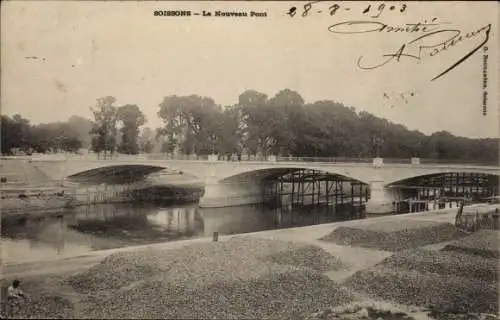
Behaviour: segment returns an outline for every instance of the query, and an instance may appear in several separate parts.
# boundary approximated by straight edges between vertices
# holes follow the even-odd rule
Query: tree
[[[138,138],[139,129],[147,121],[137,105],[126,105],[117,109],[114,105],[116,99],[108,96],[97,100],[96,107],[92,109],[94,114],[94,121],[74,116],[67,121],[32,125],[20,115],[1,117],[1,154],[11,154],[18,151],[31,152],[74,152],[90,143],[93,150],[99,153],[114,152],[117,144],[121,153],[151,152],[154,147],[161,148],[162,152],[172,153],[178,151],[185,154],[202,154],[216,153],[222,155],[230,155],[235,153],[289,155],[300,157],[354,157],[371,158],[379,154],[384,157],[395,158],[406,158],[415,157],[468,161],[481,161],[486,164],[499,164],[499,139],[471,139],[457,136],[445,131],[435,133],[429,136],[417,131],[410,131],[404,126],[363,111],[358,113],[355,109],[338,102],[325,100],[308,103],[295,91],[283,89],[270,99],[266,94],[251,90],[244,91],[238,98],[237,104],[223,108],[210,98],[194,95],[165,97],[159,107],[158,114],[164,125],[156,131],[156,139],[159,143],[155,144],[152,130],[146,127]],[[121,132],[117,137],[118,124]]]
[[[91,143],[91,137],[89,133],[92,129],[94,123],[89,119],[83,117],[77,116],[71,116],[67,122],[72,131],[77,139],[81,141],[83,148],[88,148]]]
[[[277,142],[272,152],[276,154],[286,155],[293,154],[298,155],[295,151],[300,143],[300,138],[303,134],[302,130],[305,124],[304,119],[305,121],[304,100],[297,92],[287,89],[279,91],[269,102],[270,114],[274,121],[273,130],[272,136],[273,135]]]
[[[12,154],[12,149],[18,146],[19,142],[14,138],[19,134],[13,119],[7,116],[1,115],[1,151],[3,155],[8,155]]]
[[[274,126],[277,119],[269,108],[267,95],[253,90],[247,90],[239,96],[237,109],[239,109],[240,117],[240,129],[242,133],[242,143],[245,149],[247,149],[249,153],[254,154],[260,153],[265,155],[270,152],[277,142],[274,134]]]
[[[78,139],[74,137],[64,137],[62,141],[62,147],[64,151],[75,153],[79,151],[78,150],[82,148],[82,142]]]
[[[30,153],[33,147],[33,137],[29,120],[25,119],[21,115],[17,114],[11,118],[7,116],[1,116],[1,139],[2,147],[1,145],[2,154],[12,154],[14,149],[19,149],[27,153]]]
[[[113,105],[116,100],[114,97],[108,96],[103,98],[97,99],[97,106],[91,109],[94,115],[94,123],[90,133],[92,137],[91,140],[91,149],[100,155],[103,151],[106,158],[107,152],[114,153],[116,146],[116,138],[117,130],[116,126],[117,122],[117,108]]]
[[[78,134],[73,126],[68,121],[64,122],[44,123],[36,125],[31,128],[33,138],[32,139],[32,145],[35,150],[42,153],[50,151],[55,152],[77,152],[82,147],[82,143],[78,136]]]
[[[155,145],[154,140],[153,130],[151,128],[145,127],[139,137],[139,148],[141,152],[147,153],[151,153],[153,150]]]
[[[221,107],[216,105],[213,99],[194,95],[189,96],[173,96],[165,97],[160,105],[160,109],[157,115],[162,119],[164,126],[159,130],[159,135],[166,137],[166,139],[163,150],[170,152],[177,150],[184,154],[206,154],[210,153],[212,144],[208,139],[217,132],[218,118],[222,113]]]
[[[243,138],[243,130],[240,111],[237,106],[231,106],[225,108],[223,113],[216,118],[215,134],[212,138],[212,142],[214,146],[214,152],[223,155],[229,156],[235,153],[240,153],[244,151]]]
[[[126,154],[138,154],[139,152],[138,138],[139,132],[139,127],[146,123],[146,119],[144,115],[137,105],[125,105],[117,109],[117,118],[121,123],[121,128],[120,130],[122,135],[121,142],[118,148],[118,152]]]

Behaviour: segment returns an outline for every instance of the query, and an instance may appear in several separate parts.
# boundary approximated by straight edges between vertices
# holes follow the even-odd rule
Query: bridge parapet
[[[336,157],[283,157],[274,155],[262,156],[255,155],[227,156],[223,156],[214,154],[210,155],[174,155],[162,153],[158,154],[141,154],[135,155],[115,154],[106,158],[100,157],[96,154],[91,153],[82,155],[69,154],[33,154],[30,159],[33,160],[48,160],[61,161],[66,160],[79,161],[110,161],[114,160],[127,161],[144,161],[167,160],[190,161],[201,161],[256,162],[263,162],[280,163],[284,162],[305,163],[364,163],[366,164],[375,162],[373,158],[358,158]],[[410,159],[390,159],[389,162],[394,163],[408,164]],[[378,160],[383,158],[374,158]]]
[[[499,162],[470,161],[443,159],[430,159],[414,157],[410,158],[383,158],[379,157],[373,158],[324,157],[285,157],[272,155],[266,156],[250,155],[232,156],[232,157],[213,154],[211,155],[173,155],[164,153],[131,155],[119,154],[115,154],[111,157],[106,158],[98,157],[97,154],[92,153],[80,155],[67,153],[68,154],[34,154],[30,157],[1,157],[4,158],[30,159],[35,161],[40,160],[51,161],[49,160],[60,161],[111,161],[115,160],[124,161],[155,161],[165,160],[188,161],[238,162],[259,162],[282,163],[327,163],[331,164],[338,163],[354,163],[373,164],[378,166],[399,164],[406,165],[472,165],[484,167],[486,166],[491,167],[500,166]]]

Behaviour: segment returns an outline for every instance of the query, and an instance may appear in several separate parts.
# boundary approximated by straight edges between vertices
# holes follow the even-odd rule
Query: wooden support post
[[[312,176],[312,189],[311,206],[314,207],[315,205],[314,201],[315,197],[315,171],[313,171]]]
[[[325,183],[325,190],[326,204],[328,212],[329,212],[330,208],[330,204],[329,191],[329,184],[328,186],[330,176],[328,175],[326,180]]]
[[[341,200],[341,204],[343,208],[344,206],[344,184],[342,180],[340,180],[339,182],[340,184],[341,193],[340,191]]]
[[[317,181],[318,185],[318,206],[320,205],[321,201],[321,180],[319,180]]]
[[[335,207],[337,207],[341,205],[342,201],[342,188],[341,183],[338,179],[338,176],[335,181]]]
[[[305,187],[304,174],[304,170],[301,170],[300,173],[299,180],[300,178],[301,188],[301,207],[304,207],[305,193]]]
[[[350,182],[351,188],[351,215],[354,214],[355,205],[354,200],[354,187],[352,183],[352,181]]]

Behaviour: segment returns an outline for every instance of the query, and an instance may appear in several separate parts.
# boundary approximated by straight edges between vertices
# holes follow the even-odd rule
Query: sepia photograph
[[[254,319],[499,320],[500,204],[499,3],[492,1],[94,1],[9,0],[1,4],[0,279],[0,319]]]

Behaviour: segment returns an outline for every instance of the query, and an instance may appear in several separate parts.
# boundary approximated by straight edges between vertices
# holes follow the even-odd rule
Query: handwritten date
[[[383,3],[377,6],[368,5],[362,10],[362,14],[368,15],[372,18],[376,18],[380,17],[383,12],[387,10],[392,11],[398,11],[402,13],[406,11],[407,5],[403,3],[396,5],[387,5]],[[303,5],[302,18],[308,16],[313,8],[313,5],[320,3],[331,2],[331,1],[318,0],[309,2]],[[330,16],[334,15],[340,10],[349,11],[352,9],[347,6],[342,6],[336,3],[328,6],[328,12]],[[294,17],[299,11],[298,7],[292,6],[287,13],[290,17]],[[322,13],[322,10],[316,10],[315,13]]]

